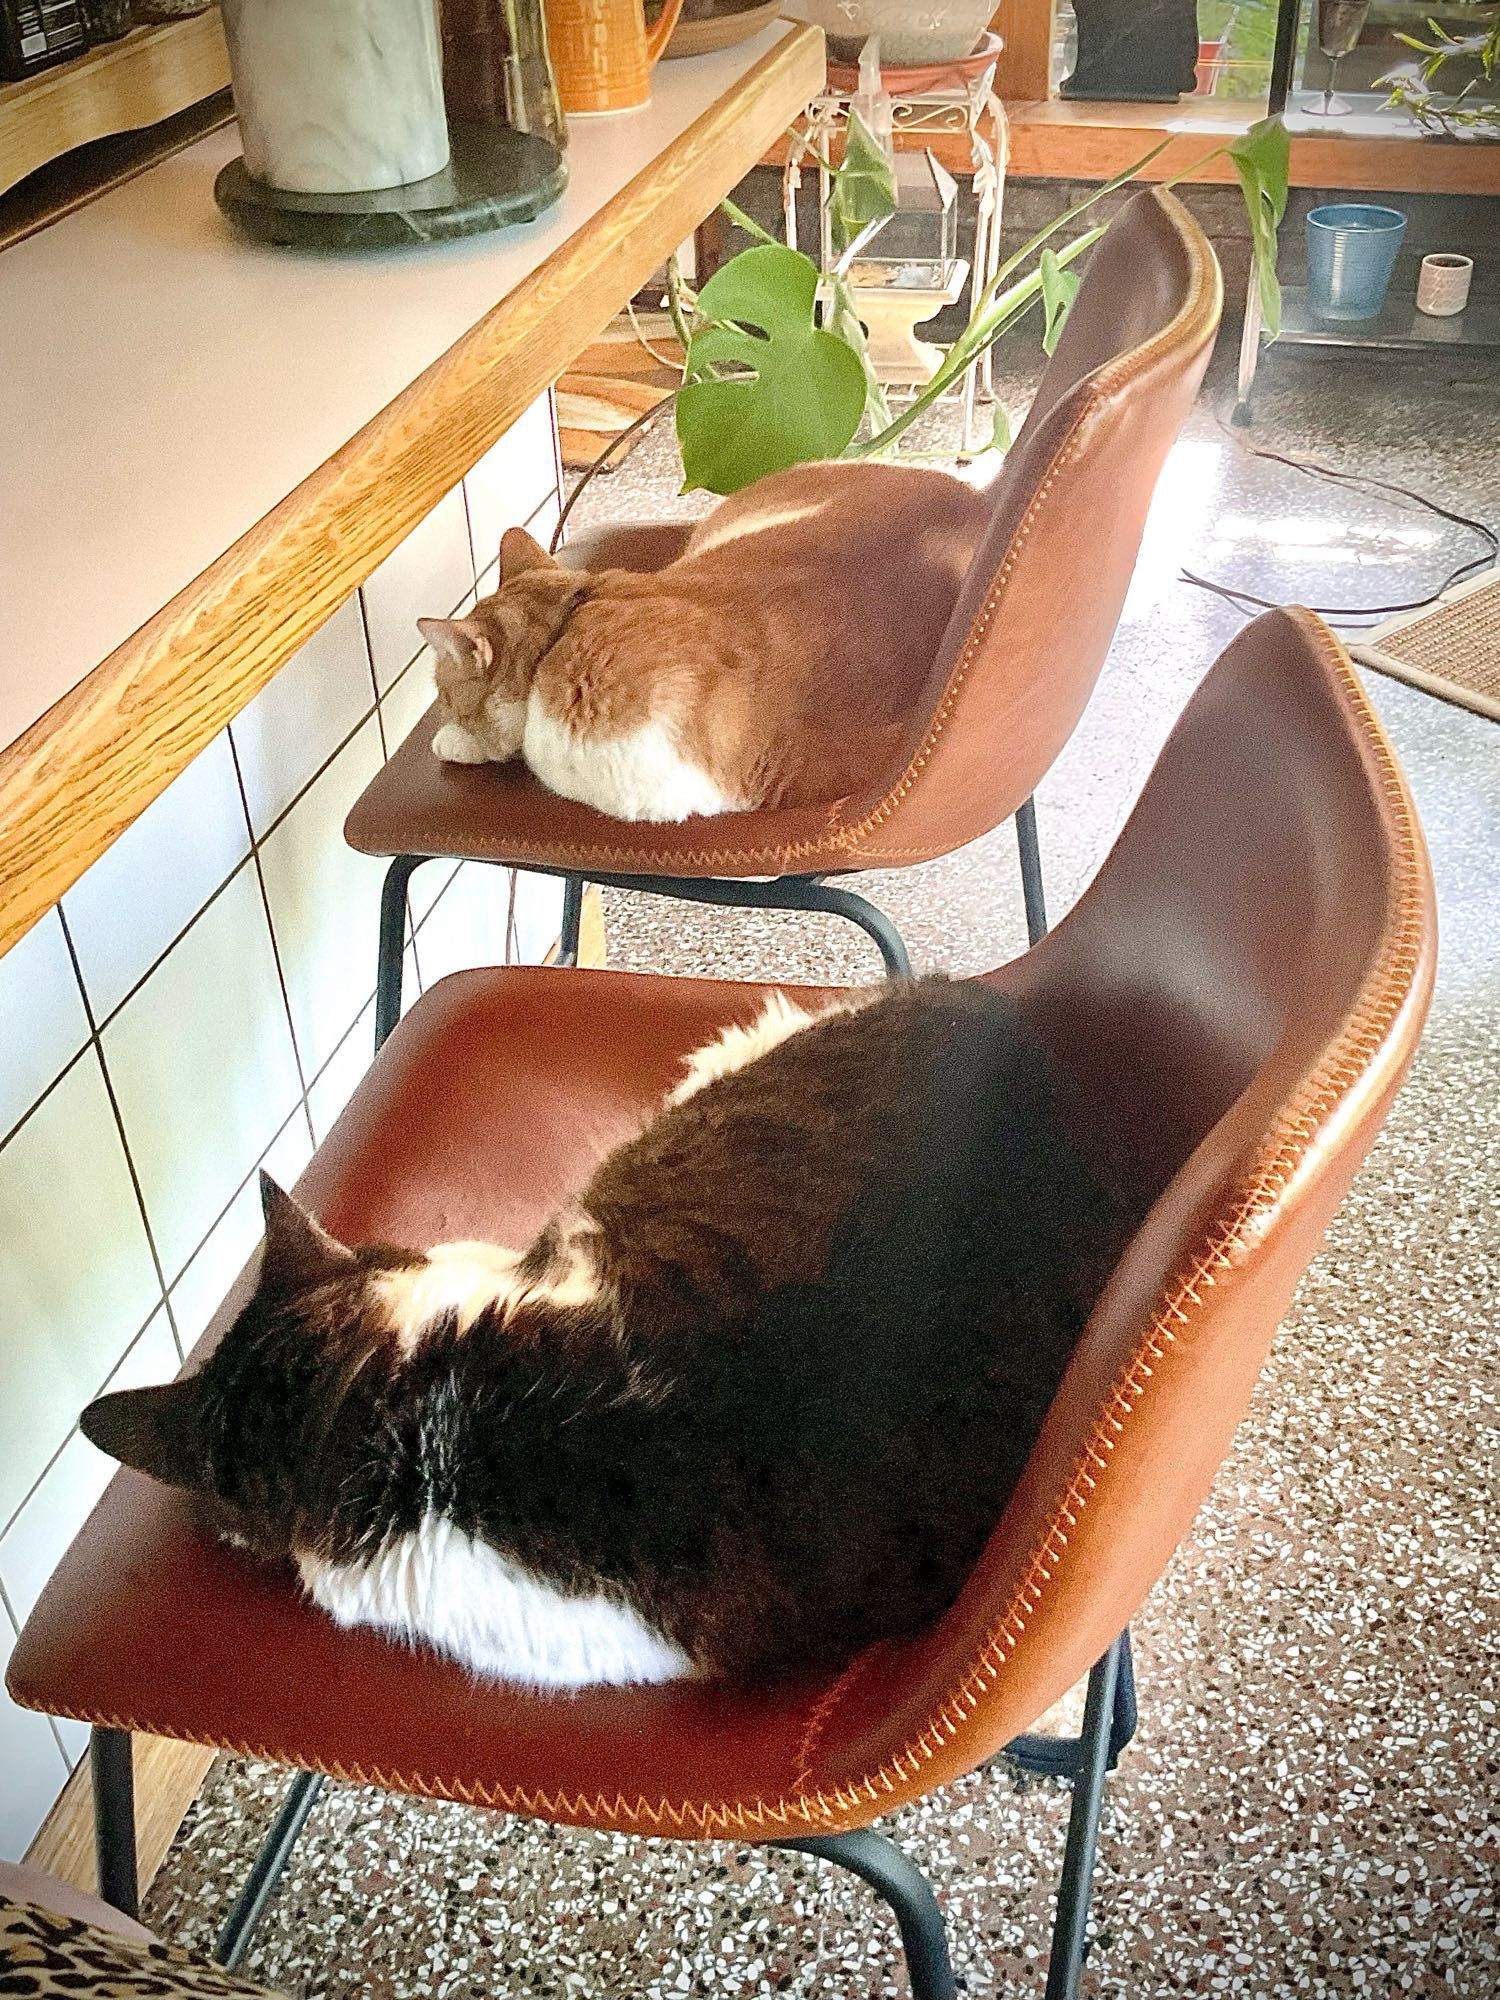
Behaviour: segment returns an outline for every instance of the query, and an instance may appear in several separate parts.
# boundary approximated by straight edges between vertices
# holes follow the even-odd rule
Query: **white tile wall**
[[[256,869],[247,862],[102,1033],[103,1047],[164,1274],[169,1281],[180,1271],[299,1101],[301,1084]]]
[[[340,834],[344,812],[380,764],[376,693],[389,749],[431,699],[418,670],[399,678],[418,650],[417,616],[456,609],[474,590],[468,507],[497,542],[499,525],[557,505],[553,426],[546,408],[530,414],[456,490],[284,670],[0,964],[0,1402],[0,1657],[101,1489],[109,1467],[76,1432],[77,1412],[105,1385],[165,1379],[207,1323],[259,1237],[258,1166],[290,1185],[357,1085],[370,1059],[380,865],[347,853]],[[504,959],[508,877],[501,871],[434,863],[416,877],[426,984],[449,968]],[[21,1855],[88,1737],[82,1726],[26,1714],[0,1695],[0,1859]],[[557,885],[521,890],[527,956],[542,957],[557,935]],[[420,988],[415,952],[408,950],[407,1004]]]
[[[54,909],[0,959],[0,1022],[8,1024],[0,1039],[0,1139],[17,1124],[88,1038],[89,1028],[60,916]]]
[[[559,489],[561,483],[552,405],[549,400],[537,403],[470,471],[464,482],[470,524],[474,573],[481,577],[497,560],[501,536],[507,527],[528,523]]]
[[[474,578],[463,486],[454,489],[368,579],[361,592],[376,682],[382,692],[419,650],[422,642],[415,621],[420,616],[449,616],[472,589]]]
[[[374,689],[359,600],[351,597],[230,725],[252,827],[260,839],[370,712]]]
[[[84,987],[96,1021],[107,1019],[248,853],[249,834],[227,731],[208,746],[66,895],[62,908],[78,959]]]
[[[0,1522],[7,1522],[67,1436],[83,1403],[91,1397],[159,1302],[160,1286],[97,1053],[92,1047],[78,1058],[0,1153],[0,1295],[5,1301],[6,1336],[0,1342]]]
[[[303,1075],[310,1080],[323,1067],[374,990],[383,863],[351,850],[341,837],[344,819],[382,764],[381,736],[373,715],[262,844],[259,854]]]

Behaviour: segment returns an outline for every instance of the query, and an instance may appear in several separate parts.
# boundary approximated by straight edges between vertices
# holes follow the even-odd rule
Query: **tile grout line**
[[[95,1019],[67,919],[59,904],[58,915],[91,1034],[91,1043],[97,1057],[99,1068],[137,1204],[150,1256],[158,1281],[162,1305],[167,1314],[169,1328],[181,1359],[182,1348],[166,1283],[164,1267],[152,1225],[102,1041],[101,1029]]]
[[[274,923],[259,844],[251,818],[237,749],[231,733],[230,744],[232,764],[250,839],[250,852],[266,924],[273,960],[299,1081],[300,1103],[310,1142],[316,1145],[307,1098],[307,1080]],[[277,1132],[285,1130],[286,1120]]]
[[[0,1526],[0,1541],[14,1528],[23,1513],[35,1497],[39,1487],[56,1465],[66,1447],[79,1432],[76,1420],[61,1442],[49,1457],[11,1513]],[[163,1311],[166,1301],[164,1296],[131,1337],[100,1383],[99,1394],[138,1345],[158,1313]],[[178,1346],[174,1332],[174,1346]]]

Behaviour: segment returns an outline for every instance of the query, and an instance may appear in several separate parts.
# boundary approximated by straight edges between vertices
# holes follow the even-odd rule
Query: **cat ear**
[[[522,527],[512,527],[503,534],[500,547],[500,576],[502,583],[509,583],[515,578],[531,570],[542,568],[555,569],[560,567],[556,559]]]
[[[432,647],[440,662],[446,662],[458,670],[461,676],[484,673],[492,665],[493,653],[490,637],[481,623],[473,619],[420,618],[417,623],[421,636]]]
[[[167,1485],[190,1489],[208,1486],[208,1464],[202,1442],[198,1377],[189,1378],[159,1386],[116,1392],[98,1398],[85,1409],[79,1420],[81,1433],[101,1450],[126,1465]]]
[[[265,1226],[265,1240],[259,1282],[259,1290],[281,1297],[341,1275],[357,1264],[355,1253],[341,1244],[262,1170],[260,1183]]]

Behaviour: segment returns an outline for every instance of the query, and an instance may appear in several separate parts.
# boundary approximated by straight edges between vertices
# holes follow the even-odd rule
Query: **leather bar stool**
[[[1272,1335],[1411,1061],[1429,1001],[1436,937],[1426,852],[1399,769],[1339,646],[1309,614],[1273,613],[1248,628],[1210,673],[1184,714],[1119,841],[1082,899],[1040,944],[987,979],[1014,999],[1066,1078],[1080,1138],[1126,1152],[1149,1207],[1091,1315],[1023,1477],[962,1595],[931,1631],[865,1652],[845,1671],[758,1691],[689,1683],[558,1696],[474,1683],[462,1669],[332,1624],[283,1577],[198,1534],[181,1495],[122,1470],[42,1595],[13,1654],[8,1685],[21,1704],[94,1723],[96,1803],[106,1894],[131,1902],[130,1732],[144,1730],[232,1748],[302,1770],[223,1950],[232,1960],[314,1795],[319,1773],[586,1827],[805,1847],[871,1879],[899,1914],[917,2000],[953,2000],[938,1908],[919,1873],[869,1822],[993,1758],[1093,1664],[1047,1992],[1076,1992],[1122,1632],[1188,1528],[1245,1410]],[[471,971],[440,982],[407,1015],[309,1168],[299,1193],[344,1241],[525,1240],[610,1141],[663,1098],[688,1050],[760,1009],[767,989],[741,983],[535,968]]]
[[[356,850],[390,860],[383,899],[377,987],[377,1048],[400,1014],[407,882],[426,858],[473,859],[563,876],[566,882],[562,960],[574,963],[584,880],[712,903],[829,911],[855,921],[877,941],[888,972],[910,970],[901,938],[881,911],[830,876],[934,860],[1016,816],[1030,937],[1046,926],[1032,793],[1074,729],[1100,672],[1120,614],[1159,470],[1193,403],[1213,346],[1223,298],[1217,262],[1198,225],[1168,192],[1139,193],[1117,216],[1093,252],[1072,313],[1020,434],[993,486],[993,519],[966,579],[903,749],[860,795],[800,809],[750,811],[672,824],[622,823],[546,791],[521,764],[458,767],[441,763],[429,748],[439,717],[433,708],[352,808],[344,831]],[[582,567],[657,568],[682,552],[687,526],[630,522],[574,539],[564,557]]]

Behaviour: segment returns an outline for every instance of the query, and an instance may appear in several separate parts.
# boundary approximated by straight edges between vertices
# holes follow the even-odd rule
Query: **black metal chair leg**
[[[134,1803],[132,1738],[130,1732],[95,1726],[91,1731],[90,1748],[98,1892],[102,1900],[131,1918],[138,1916],[138,1887]]]
[[[585,884],[584,878],[568,874],[564,879],[564,896],[561,931],[556,963],[560,966],[572,967],[577,965],[580,943],[582,907]]]
[[[1086,1755],[1083,1737],[1057,1737],[1028,1733],[1012,1740],[1001,1754],[1035,1775],[1075,1778]],[[1135,1735],[1138,1719],[1132,1649],[1128,1629],[1116,1643],[1119,1655],[1108,1754],[1108,1769],[1115,1769],[1120,1754]]]
[[[308,1817],[319,1796],[324,1780],[322,1772],[301,1772],[293,1781],[217,1940],[212,1957],[231,1972],[242,1964],[255,1930],[273,1894]]]
[[[873,904],[855,892],[812,878],[785,878],[777,884],[765,886],[776,894],[767,897],[766,906],[826,912],[847,919],[866,933],[878,947],[887,978],[912,977],[912,967],[904,942],[891,920]]]
[[[375,1047],[377,1054],[401,1016],[404,957],[406,938],[407,892],[410,877],[428,856],[397,855],[389,863],[382,888],[377,965]]]
[[[1033,795],[1016,810],[1015,819],[1029,945],[1035,945],[1047,932],[1044,891]]]
[[[1076,2000],[1085,1955],[1087,1926],[1098,1833],[1107,1771],[1121,1655],[1125,1642],[1122,1635],[1091,1671],[1082,1734],[1083,1763],[1075,1776],[1062,1874],[1053,1933],[1045,2000]]]
[[[863,1878],[882,1896],[896,1916],[907,1961],[912,2000],[956,2000],[957,1989],[948,1951],[944,1921],[929,1882],[912,1861],[888,1839],[866,1828],[832,1835],[791,1838],[768,1843],[779,1849],[801,1852],[838,1864]]]

